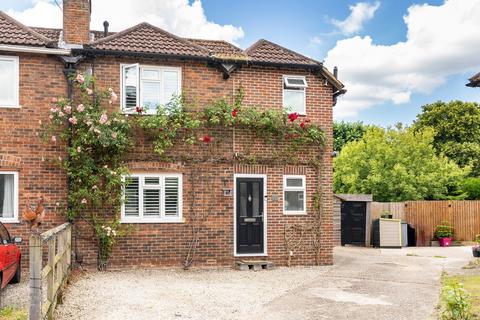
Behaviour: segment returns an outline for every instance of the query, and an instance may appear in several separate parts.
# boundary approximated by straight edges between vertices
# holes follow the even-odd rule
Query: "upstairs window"
[[[134,174],[126,179],[126,185],[124,195],[124,203],[122,207],[122,222],[129,223],[181,222],[182,222],[182,174]]]
[[[284,108],[290,112],[295,112],[302,115],[306,115],[306,92],[307,84],[306,80],[304,76],[283,76],[283,104]]]
[[[283,181],[284,179],[284,214],[306,214],[306,189],[305,176],[303,175],[296,176],[292,175],[285,175]]]
[[[171,101],[173,97],[181,95],[181,69],[174,67],[145,66],[137,64],[131,65],[122,65],[122,100],[122,110],[126,113],[130,113],[135,112],[137,106],[141,106],[146,114],[155,114],[158,106],[165,105]]]
[[[0,221],[5,223],[6,222],[18,222],[18,172],[12,172],[0,171]]]
[[[19,108],[19,61],[18,57],[6,56],[0,56],[0,108]]]

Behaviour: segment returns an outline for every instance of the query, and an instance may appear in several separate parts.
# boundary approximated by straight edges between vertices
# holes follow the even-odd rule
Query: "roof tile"
[[[295,52],[276,44],[266,40],[262,39],[254,44],[250,47],[243,52],[254,62],[277,63],[296,65],[321,65],[321,63]]]
[[[125,51],[145,53],[157,53],[171,55],[187,56],[204,57],[209,55],[209,51],[202,47],[186,40],[169,33],[161,29],[144,22],[138,25],[91,43],[88,47],[93,49],[113,51]]]
[[[26,26],[12,18],[0,10],[0,43],[4,44],[17,45],[42,46],[52,46],[53,44],[51,40],[43,35]]]

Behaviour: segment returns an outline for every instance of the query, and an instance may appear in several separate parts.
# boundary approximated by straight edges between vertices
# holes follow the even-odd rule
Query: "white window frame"
[[[283,178],[283,191],[282,195],[283,199],[283,214],[286,215],[305,215],[307,214],[306,207],[307,187],[306,189],[306,176],[304,175],[284,175]],[[285,207],[285,193],[288,191],[303,191],[304,195],[303,196],[303,210],[301,211],[287,211]],[[295,187],[287,186],[287,179],[301,179],[302,181],[302,186],[300,187]]]
[[[13,174],[14,178],[14,200],[13,209],[14,207],[13,217],[9,218],[0,217],[0,222],[5,223],[18,223],[19,221],[18,215],[19,197],[19,177],[18,172],[14,171],[0,171],[0,174]]]
[[[148,174],[150,173],[134,173],[129,176],[124,176],[123,179],[124,183],[129,177],[139,178],[139,217],[129,217],[125,215],[125,191],[123,194],[123,201],[121,209],[121,223],[184,223],[183,214],[183,175],[180,173],[164,173],[160,174],[156,173]],[[160,179],[160,183],[157,188],[161,189],[161,204],[160,217],[152,217],[144,218],[143,201],[143,191],[146,186],[149,189],[155,189],[155,185],[145,185],[145,177],[158,178]],[[178,178],[178,217],[169,217],[165,216],[165,178],[169,178],[172,177]]]
[[[0,108],[20,108],[19,99],[19,57],[17,56],[8,56],[0,55],[0,60],[9,61],[13,62],[14,64],[14,80],[13,78],[14,84],[14,100],[13,104],[5,104],[0,101]]]
[[[137,106],[140,106],[143,99],[141,82],[142,84],[142,72],[144,69],[151,70],[156,70],[160,72],[160,81],[162,88],[160,94],[162,102],[165,100],[164,93],[165,95],[164,86],[164,71],[176,71],[178,75],[178,90],[180,94],[182,90],[182,68],[180,67],[164,66],[146,65],[136,63],[134,64],[120,64],[120,85],[121,103],[120,107],[122,113],[129,114],[135,114],[137,110],[133,109],[127,109],[125,105],[125,101],[126,97],[124,90],[124,80],[123,76],[124,72],[124,68],[133,66],[137,67],[137,93],[136,102]],[[157,110],[148,110],[147,114],[155,114]],[[156,81],[154,80],[145,80],[148,81]]]
[[[287,106],[285,102],[285,93],[288,92],[297,92],[301,91],[297,89],[302,89],[303,93],[303,108],[300,112],[296,111],[291,111],[294,112],[298,112],[298,114],[302,115],[306,115],[306,92],[308,85],[306,81],[306,77],[304,76],[292,75],[283,75],[282,80],[282,96],[283,100],[282,103],[284,108],[288,108],[291,106]],[[303,80],[304,84],[304,85],[289,84],[287,79],[299,79]]]

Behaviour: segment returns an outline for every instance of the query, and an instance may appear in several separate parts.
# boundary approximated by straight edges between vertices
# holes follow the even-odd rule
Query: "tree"
[[[457,163],[460,167],[471,166],[471,176],[480,176],[480,106],[478,103],[457,101],[443,102],[439,101],[432,104],[424,105],[414,124],[415,130],[420,131],[428,127],[434,128],[434,146],[438,154],[442,153]]]
[[[475,178],[471,177],[464,180],[463,185],[463,190],[464,190],[466,194],[466,198],[469,200],[476,200],[480,199],[480,178]]]
[[[436,154],[432,145],[434,137],[434,131],[430,128],[416,133],[413,129],[399,126],[394,129],[386,129],[375,127],[368,128],[360,140],[348,143],[334,162],[334,188],[337,193],[363,193],[372,194],[375,201],[397,201],[431,199],[444,199],[460,193],[460,184],[468,173],[468,168],[461,169],[455,163],[444,156]]]
[[[342,122],[335,121],[333,126],[334,144],[334,151],[341,151],[345,144],[352,141],[357,141],[362,137],[365,132],[367,127],[361,121],[355,122],[348,122],[340,121]]]

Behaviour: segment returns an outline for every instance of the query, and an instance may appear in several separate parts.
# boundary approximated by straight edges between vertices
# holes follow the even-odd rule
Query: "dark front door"
[[[263,178],[237,178],[236,183],[236,242],[238,254],[254,254],[263,253],[264,241],[264,201]]]
[[[342,202],[341,209],[341,245],[349,244],[360,245],[365,245],[366,214],[366,202],[359,202],[349,201],[347,202]]]

